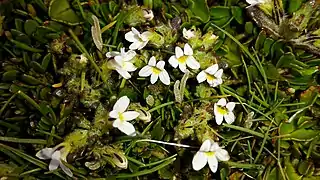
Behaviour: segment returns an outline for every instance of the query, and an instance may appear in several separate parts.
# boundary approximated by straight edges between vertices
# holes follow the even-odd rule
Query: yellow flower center
[[[223,115],[227,114],[228,111],[227,110],[225,107],[221,107],[219,105],[217,109],[219,113]]]
[[[204,153],[208,156],[214,156],[215,154],[215,152],[206,152]]]
[[[124,121],[124,118],[123,113],[118,112],[120,113],[118,113],[120,121]]]
[[[207,73],[206,72],[206,76],[209,81],[211,81],[217,78],[214,77],[214,76]]]
[[[182,64],[185,63],[188,57],[189,56],[183,55],[185,56],[182,56],[178,58],[178,62]]]
[[[160,69],[156,67],[152,67],[152,72],[155,74],[160,74],[161,72],[161,70]]]

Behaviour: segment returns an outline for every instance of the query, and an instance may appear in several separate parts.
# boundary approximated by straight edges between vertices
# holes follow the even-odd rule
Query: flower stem
[[[261,138],[265,138],[265,135],[261,133],[245,128],[238,126],[233,125],[224,123],[223,126],[233,129],[248,133],[256,136]]]
[[[86,56],[89,60],[91,64],[98,73],[102,80],[104,82],[108,89],[111,95],[112,93],[112,91],[110,87],[107,82],[107,80],[98,66],[95,62],[93,58],[88,52],[83,45],[79,40],[78,38],[70,28],[69,30],[68,30],[71,36],[77,45],[77,46],[82,53],[86,55]]]
[[[149,110],[150,113],[159,109],[163,107],[168,106],[174,104],[174,101],[170,101],[170,102],[165,103],[155,107]]]

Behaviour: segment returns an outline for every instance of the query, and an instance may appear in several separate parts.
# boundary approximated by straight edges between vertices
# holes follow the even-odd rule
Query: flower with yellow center
[[[151,79],[150,80],[153,85],[158,79],[159,78],[162,83],[166,85],[169,85],[170,83],[170,79],[169,75],[165,69],[164,70],[165,63],[164,61],[160,61],[156,63],[156,60],[154,56],[152,56],[149,61],[148,64],[139,71],[139,76],[142,77],[147,77],[151,75]]]
[[[214,112],[216,123],[220,126],[224,118],[227,123],[230,124],[234,122],[235,118],[234,113],[232,112],[235,107],[235,103],[233,102],[231,102],[227,103],[225,98],[221,98],[218,102],[214,104]]]
[[[205,70],[201,71],[197,76],[198,83],[204,82],[206,79],[210,86],[215,87],[221,84],[222,84],[222,78],[221,78],[223,73],[223,69],[219,69],[218,64],[215,64],[209,67]]]
[[[184,46],[184,50],[181,49],[183,48],[177,47],[175,49],[175,55],[174,55],[169,58],[169,62],[172,67],[177,68],[179,65],[179,69],[183,72],[185,73],[187,70],[187,66],[192,69],[198,69],[200,68],[200,64],[199,63],[193,56],[193,51],[191,47],[187,42]]]
[[[115,104],[112,111],[109,113],[109,117],[117,119],[113,122],[113,127],[117,128],[124,133],[131,136],[135,136],[136,134],[134,126],[131,123],[127,122],[137,118],[140,114],[138,112],[134,111],[126,111],[130,103],[130,99],[126,96],[124,96],[120,98]]]
[[[231,158],[226,150],[219,147],[218,143],[215,142],[209,139],[206,139],[201,146],[199,151],[196,153],[194,157],[193,156],[192,166],[194,170],[198,171],[201,169],[202,169],[208,162],[210,170],[214,173],[217,171],[218,167],[218,160],[221,161],[227,161]]]

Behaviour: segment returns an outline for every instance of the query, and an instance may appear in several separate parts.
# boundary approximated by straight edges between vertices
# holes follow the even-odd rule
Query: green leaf
[[[39,25],[39,23],[37,21],[33,20],[29,20],[31,19],[27,20],[24,24],[24,30],[26,34],[30,36],[35,32],[36,32],[37,28]]]
[[[231,9],[232,14],[235,19],[239,24],[243,24],[244,22],[243,12],[242,8],[241,8],[237,6],[232,6]]]
[[[298,10],[301,6],[303,2],[303,0],[291,0],[287,2],[289,3],[288,7],[288,13],[292,13]]]
[[[161,121],[159,121],[154,127],[151,133],[152,137],[152,139],[161,140],[163,137],[165,133],[165,129],[161,126]]]
[[[296,127],[293,122],[289,123],[281,123],[279,129],[279,134],[282,135],[289,134],[295,130],[296,130]]]
[[[287,140],[302,141],[309,141],[316,137],[319,133],[319,131],[315,130],[299,129],[295,131],[284,137],[283,140]]]
[[[215,6],[211,8],[210,9],[210,14],[211,18],[215,20],[225,18],[229,18],[227,19],[231,18],[232,15],[231,14],[230,8],[229,7],[219,6]]]
[[[192,11],[196,18],[200,19],[204,23],[209,21],[210,18],[209,13],[209,9],[207,4],[207,0],[188,0],[188,5],[190,10]]]
[[[288,176],[288,180],[298,180],[302,179],[302,176],[298,175],[298,174],[294,168],[291,162],[290,163],[290,158],[288,157],[286,158],[285,159],[285,169],[286,173]]]
[[[52,0],[49,7],[49,15],[52,19],[53,20],[67,24],[73,26],[82,23],[81,19],[79,17],[70,6],[69,2],[66,0]]]

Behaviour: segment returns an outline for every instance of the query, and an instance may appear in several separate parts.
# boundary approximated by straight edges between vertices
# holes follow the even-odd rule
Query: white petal
[[[136,41],[131,44],[130,43],[129,49],[133,50],[138,49],[143,45],[143,41],[138,41],[140,40]]]
[[[168,85],[170,85],[170,79],[169,75],[166,70],[163,69],[161,73],[159,75],[160,80],[163,84]]]
[[[184,47],[184,53],[185,55],[189,55],[189,56],[193,55],[193,51],[191,47],[187,42]]]
[[[187,71],[186,64],[179,64],[179,69],[184,73]]]
[[[140,114],[138,112],[134,111],[126,111],[128,112],[124,112],[123,115],[122,113],[124,120],[129,121],[137,118]]]
[[[151,75],[152,73],[152,67],[148,65],[144,67],[139,71],[139,76],[142,77],[147,77]]]
[[[148,64],[148,65],[152,66],[156,66],[156,58],[153,56],[152,56],[149,61]]]
[[[148,41],[150,36],[152,35],[152,33],[148,31],[144,32],[141,34],[141,39],[144,41]]]
[[[228,153],[225,149],[219,148],[215,153],[216,156],[218,160],[223,161],[227,161],[231,158],[230,157]]]
[[[201,152],[197,152],[193,158],[192,162],[192,166],[194,170],[198,171],[204,167],[207,163],[207,155],[206,157],[205,153]]]
[[[223,115],[218,112],[218,107],[216,103],[214,106],[214,112],[216,123],[219,125],[221,125],[223,120]]]
[[[210,168],[213,173],[215,173],[217,171],[218,167],[218,162],[216,157],[215,156],[211,156],[209,157],[208,158],[208,163]]]
[[[60,160],[55,159],[51,159],[49,166],[49,171],[51,171],[55,170],[59,167],[60,163]]]
[[[136,41],[132,43],[129,47],[129,49],[133,50],[137,49],[140,49],[141,47],[142,45],[143,47],[144,42],[142,41]]]
[[[189,56],[186,61],[187,66],[191,68],[192,69],[199,69],[200,68],[200,64],[199,63],[193,56]]]
[[[117,120],[113,121],[113,127],[118,128],[122,122],[120,119],[115,119]]]
[[[73,177],[73,175],[72,171],[61,162],[60,165],[61,169],[70,177]]]
[[[184,55],[183,51],[180,47],[176,46],[178,47],[175,47],[175,54],[176,58],[178,58]]]
[[[223,73],[223,69],[220,69],[213,75],[217,78],[221,78]]]
[[[51,159],[51,157],[55,150],[54,148],[45,148],[41,150],[36,153],[36,157],[39,157],[37,158],[45,160],[47,159]]]
[[[183,32],[182,30],[183,33],[183,37],[187,39],[188,39],[187,31],[186,28],[183,28]]]
[[[130,79],[131,77],[131,75],[125,70],[121,68],[117,68],[116,71],[125,79]]]
[[[179,64],[177,58],[175,56],[171,56],[168,61],[169,61],[169,63],[172,67],[177,68]]]
[[[51,171],[57,169],[60,164],[61,151],[60,153],[60,151],[56,151],[52,154],[52,158],[49,165],[49,170]]]
[[[211,152],[215,152],[221,149],[218,143],[216,142],[212,142],[210,149]]]
[[[206,72],[211,75],[213,75],[217,72],[219,67],[218,68],[218,64],[215,64],[211,66],[206,69],[205,72]]]
[[[109,117],[114,118],[119,118],[119,112],[117,110],[113,110],[109,113]]]
[[[136,52],[132,50],[130,50],[126,53],[125,54],[124,58],[123,56],[123,61],[129,61],[133,59],[136,55]]]
[[[208,139],[204,141],[201,146],[199,150],[201,152],[209,152],[210,150],[210,149],[212,142],[210,139]]]
[[[61,156],[61,152],[58,150],[53,153],[51,158],[53,159],[60,160]]]
[[[120,53],[115,51],[110,51],[112,52],[107,52],[106,55],[107,58],[109,58],[120,55]]]
[[[226,99],[225,98],[221,98],[217,103],[217,105],[225,107],[223,106],[226,106]]]
[[[256,0],[247,0],[245,1],[251,5],[254,5],[260,3],[260,1]]]
[[[206,76],[207,76],[205,72],[203,71],[202,71],[197,75],[196,79],[197,78],[198,83],[201,83],[205,81],[206,80]]]
[[[161,70],[163,70],[165,65],[165,62],[163,61],[159,61],[156,66],[158,68]]]
[[[227,107],[228,111],[233,111],[233,110],[235,107],[235,103],[234,102],[230,102],[226,104],[226,109]]]
[[[146,45],[147,45],[148,41],[146,41],[142,42],[142,43],[138,49],[139,50],[143,49]]]
[[[131,31],[134,33],[132,34],[139,35],[140,35],[140,32],[136,29],[133,27],[132,26]]]
[[[137,68],[138,67],[134,66],[134,64],[130,62],[124,62],[123,64],[123,68],[125,71],[132,72],[136,70]]]
[[[221,78],[217,78],[214,80],[214,84],[215,82],[218,86],[219,85],[223,83]]]
[[[209,80],[211,81],[207,80],[210,86],[212,87],[216,87],[222,83],[217,83],[219,82],[215,79],[216,80]]]
[[[125,39],[130,42],[135,42],[139,40],[137,38],[139,37],[136,35],[131,31],[129,33],[128,31],[125,35]]]
[[[151,77],[151,84],[153,84],[158,80],[158,76],[160,76],[156,74],[152,74]]]
[[[116,103],[114,104],[113,109],[113,110],[117,110],[115,111],[122,113],[126,110],[130,103],[130,99],[126,96],[122,96],[122,97],[118,99]]]
[[[135,136],[136,134],[134,126],[130,123],[126,121],[122,122],[120,125],[119,123],[118,129],[127,135],[131,136]]]
[[[229,124],[233,123],[235,121],[235,117],[233,112],[228,112],[228,113],[224,115],[225,121]]]

